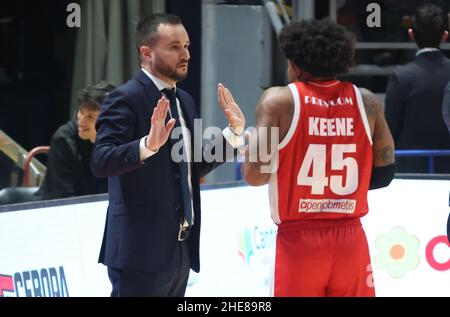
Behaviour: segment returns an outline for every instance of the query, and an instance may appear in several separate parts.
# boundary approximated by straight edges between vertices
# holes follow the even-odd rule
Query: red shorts
[[[352,219],[296,221],[279,224],[276,245],[274,296],[362,296],[371,297],[375,296],[367,240],[359,218]]]

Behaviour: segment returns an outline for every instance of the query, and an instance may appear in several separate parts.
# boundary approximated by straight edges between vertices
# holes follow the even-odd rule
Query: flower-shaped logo
[[[418,250],[420,243],[418,238],[413,235],[409,235],[402,227],[394,227],[389,233],[381,235],[376,238],[375,245],[378,251],[377,255],[375,257],[375,264],[381,269],[385,270],[394,278],[400,278],[409,270],[417,268],[419,264],[419,259]]]
[[[250,257],[254,255],[253,246],[252,247],[251,237],[249,229],[246,228],[243,232],[240,232],[238,236],[238,240],[239,256],[241,256],[246,263],[249,264],[250,262]]]

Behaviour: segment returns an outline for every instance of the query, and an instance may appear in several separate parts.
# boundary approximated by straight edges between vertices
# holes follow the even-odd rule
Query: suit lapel
[[[151,109],[155,108],[159,99],[162,95],[161,93],[151,79],[141,70],[139,70],[134,77],[136,81],[140,83],[144,86],[143,88],[146,96],[147,96],[150,101],[150,105]]]
[[[141,70],[139,70],[134,77],[136,81],[140,82],[144,87],[145,93],[149,100],[152,108],[156,107],[157,103],[159,99],[162,95],[161,93],[151,79]],[[187,125],[187,127],[193,134],[195,112],[194,111],[194,105],[188,102],[183,97],[183,93],[180,93],[178,87],[176,91],[176,96],[179,100],[181,109],[183,113],[183,117]]]

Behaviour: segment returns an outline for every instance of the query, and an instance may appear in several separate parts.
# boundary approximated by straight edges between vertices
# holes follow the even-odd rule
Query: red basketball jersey
[[[372,168],[372,138],[360,91],[351,83],[334,80],[325,82],[297,82],[289,85],[294,101],[295,108],[292,122],[287,134],[278,147],[278,170],[272,176],[269,186],[272,216],[275,223],[305,219],[327,219],[361,217],[368,212],[367,196]]]

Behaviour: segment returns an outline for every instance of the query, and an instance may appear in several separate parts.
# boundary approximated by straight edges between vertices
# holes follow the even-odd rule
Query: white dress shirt
[[[440,49],[431,47],[426,47],[421,49],[416,52],[415,56],[417,56],[423,53],[429,52],[440,51]]]

